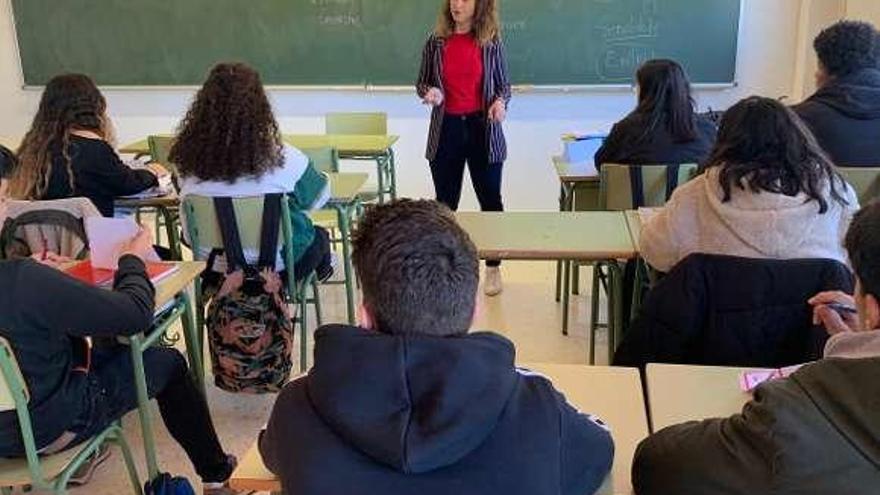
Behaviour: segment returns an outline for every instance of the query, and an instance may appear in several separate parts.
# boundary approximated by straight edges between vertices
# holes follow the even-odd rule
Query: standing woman
[[[501,192],[503,162],[507,154],[502,125],[511,95],[503,44],[500,38],[500,29],[496,0],[444,0],[435,29],[425,44],[416,91],[424,103],[433,107],[426,156],[429,161],[437,200],[456,211],[460,200],[464,168],[466,163],[482,211],[503,211]],[[501,294],[502,286],[499,260],[488,260],[487,264],[484,292],[490,296]]]

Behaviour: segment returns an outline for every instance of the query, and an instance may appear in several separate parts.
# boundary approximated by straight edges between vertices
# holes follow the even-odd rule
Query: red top
[[[443,82],[445,93],[445,113],[453,115],[464,115],[480,111],[482,107],[482,85],[483,73],[482,50],[474,37],[470,34],[454,34],[446,39],[443,54]]]

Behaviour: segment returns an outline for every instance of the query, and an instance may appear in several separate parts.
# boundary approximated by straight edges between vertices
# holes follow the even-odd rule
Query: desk
[[[651,364],[646,366],[647,387],[653,432],[668,426],[688,421],[719,417],[726,417],[741,411],[743,405],[752,398],[751,394],[742,391],[739,384],[740,375],[745,371],[760,370],[756,368],[744,368],[659,364]]]
[[[157,283],[155,300],[156,308],[161,308],[172,302],[172,307],[158,316],[153,329],[149,334],[140,334],[129,337],[128,342],[135,373],[135,383],[139,406],[138,411],[141,425],[148,472],[150,480],[159,472],[152,426],[142,353],[163,337],[173,323],[180,317],[184,331],[188,359],[190,367],[200,387],[204,391],[205,379],[203,357],[201,342],[193,317],[193,308],[188,290],[206,266],[201,262],[179,262],[178,271]]]
[[[15,152],[21,142],[21,138],[14,138],[7,136],[0,136],[0,145],[4,146],[14,152]]]
[[[380,203],[384,202],[386,194],[392,199],[396,199],[396,172],[393,145],[399,140],[399,136],[393,135],[353,135],[331,134],[283,134],[282,140],[287,143],[298,148],[309,148],[330,147],[337,148],[340,158],[356,160],[374,160],[377,164],[378,196]],[[150,151],[147,139],[143,139],[126,145],[119,149],[120,153],[140,155],[148,155]]]
[[[578,409],[597,416],[607,423],[611,429],[615,444],[615,458],[610,480],[604,484],[598,494],[631,494],[631,463],[637,444],[649,434],[640,379],[637,369],[630,368],[593,367],[581,365],[531,364],[523,366],[544,375],[553,382],[555,387],[566,395],[568,401]],[[230,486],[235,490],[281,491],[280,481],[263,465],[256,443],[242,458],[230,481]]]
[[[622,328],[623,271],[617,260],[634,259],[637,255],[623,212],[592,211],[594,212],[471,212],[456,214],[459,224],[467,231],[477,248],[479,256],[484,259],[533,260],[592,262],[604,262],[609,268],[609,355],[614,353],[614,342]],[[568,310],[563,315],[563,333],[567,333],[568,323]],[[593,298],[593,321],[598,313],[598,298]],[[563,293],[564,308],[568,307],[569,294],[567,289]]]

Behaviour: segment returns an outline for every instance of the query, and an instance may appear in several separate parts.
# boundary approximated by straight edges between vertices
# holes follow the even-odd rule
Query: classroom
[[[880,0],[545,0],[0,0],[0,493],[110,494],[481,494],[880,494],[880,188]]]

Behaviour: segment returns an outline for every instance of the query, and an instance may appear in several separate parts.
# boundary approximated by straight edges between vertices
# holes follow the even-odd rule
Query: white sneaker
[[[484,285],[484,295],[491,297],[496,296],[502,293],[503,289],[500,267],[486,267]]]

